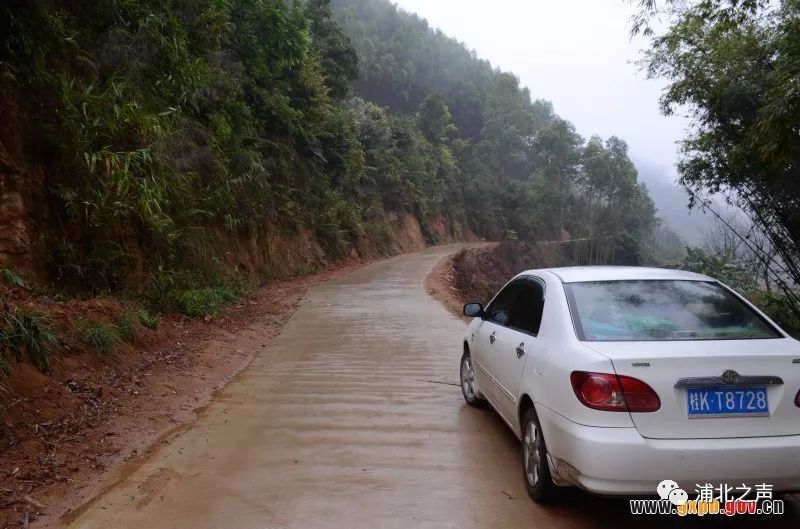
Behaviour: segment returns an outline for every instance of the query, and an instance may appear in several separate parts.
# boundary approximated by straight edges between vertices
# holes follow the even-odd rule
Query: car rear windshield
[[[612,281],[569,283],[565,285],[575,328],[579,338],[584,341],[662,341],[685,340],[764,339],[783,337],[777,330],[727,289],[714,282],[675,280],[624,280]]]

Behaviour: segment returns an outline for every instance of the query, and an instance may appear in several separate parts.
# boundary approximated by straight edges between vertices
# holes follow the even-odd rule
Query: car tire
[[[481,408],[486,406],[486,402],[482,397],[475,382],[474,369],[469,351],[465,350],[462,356],[460,364],[460,383],[463,396],[467,404],[473,407]]]
[[[549,504],[557,502],[561,497],[563,489],[555,484],[552,479],[548,462],[546,445],[538,418],[532,406],[524,415],[522,423],[521,449],[522,473],[528,495],[534,501],[541,504]]]

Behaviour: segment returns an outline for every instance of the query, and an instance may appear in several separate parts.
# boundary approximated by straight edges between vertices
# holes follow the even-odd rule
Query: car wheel
[[[474,369],[471,357],[468,351],[465,351],[462,356],[460,366],[460,378],[462,393],[467,404],[474,407],[483,407],[486,403],[479,391],[476,384],[475,379]]]
[[[528,494],[537,503],[552,503],[560,499],[561,488],[555,485],[551,477],[549,465],[547,459],[547,452],[545,442],[539,422],[533,406],[524,415],[522,425],[522,437],[521,448],[523,476]]]

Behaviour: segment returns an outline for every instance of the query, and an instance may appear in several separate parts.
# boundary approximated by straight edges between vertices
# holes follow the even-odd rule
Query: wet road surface
[[[422,287],[423,279],[438,259],[458,249],[452,245],[401,256],[373,264],[310,290],[279,338],[257,356],[249,368],[208,407],[194,425],[157,450],[139,468],[87,508],[70,526],[83,529],[240,528],[322,529],[439,528],[756,527],[798,527],[797,504],[789,497],[788,516],[731,520],[723,516],[691,520],[668,516],[632,517],[626,501],[597,498],[575,491],[558,507],[541,508],[527,499],[519,467],[516,438],[493,412],[466,407],[457,384],[463,323],[446,312]]]

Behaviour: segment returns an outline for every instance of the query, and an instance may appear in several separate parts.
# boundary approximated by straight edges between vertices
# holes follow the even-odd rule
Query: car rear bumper
[[[690,493],[699,484],[740,486],[765,483],[773,486],[775,491],[800,491],[800,436],[710,439],[647,439],[642,437],[634,427],[624,428],[593,427],[576,424],[546,408],[536,408],[545,437],[555,480],[565,484],[573,484],[592,492],[605,495],[654,495],[659,482],[666,479],[674,480]]]

